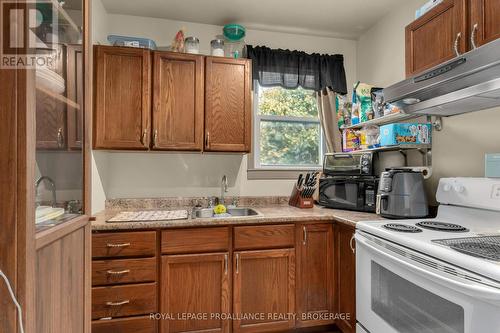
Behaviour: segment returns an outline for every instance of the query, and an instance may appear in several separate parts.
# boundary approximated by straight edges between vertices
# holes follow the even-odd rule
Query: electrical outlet
[[[492,186],[492,189],[491,198],[494,199],[500,200],[500,184],[496,184]]]

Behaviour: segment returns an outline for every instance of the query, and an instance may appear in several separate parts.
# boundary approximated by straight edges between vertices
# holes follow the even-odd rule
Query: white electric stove
[[[357,223],[356,240],[356,270],[358,331],[374,333],[410,332],[448,332],[453,333],[500,332],[500,179],[472,178],[447,178],[440,181],[436,198],[440,202],[437,217],[433,219],[389,220]]]

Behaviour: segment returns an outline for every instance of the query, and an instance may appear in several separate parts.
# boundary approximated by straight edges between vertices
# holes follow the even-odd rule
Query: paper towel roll
[[[431,177],[432,173],[432,168],[430,167],[408,167],[408,169],[410,169],[414,171],[417,171],[422,172],[424,179],[428,179]]]

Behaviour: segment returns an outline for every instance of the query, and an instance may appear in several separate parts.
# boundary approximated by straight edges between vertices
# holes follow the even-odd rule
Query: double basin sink
[[[249,208],[228,208],[225,214],[215,214],[212,208],[202,208],[200,209],[194,209],[192,216],[194,218],[222,218],[220,217],[227,218],[236,217],[255,216],[260,214],[253,209]]]

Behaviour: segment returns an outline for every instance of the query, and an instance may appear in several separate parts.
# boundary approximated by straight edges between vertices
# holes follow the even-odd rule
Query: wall
[[[116,152],[94,151],[93,178],[93,191],[92,207],[94,212],[103,209],[104,198],[133,197],[185,196],[195,195],[200,196],[218,195],[220,191],[220,181],[224,173],[229,178],[229,195],[289,195],[293,180],[247,180],[247,155],[215,154]],[[187,36],[197,36],[200,40],[200,49],[202,53],[209,53],[210,41],[223,30],[218,26],[168,20],[142,17],[109,14],[101,12],[96,16],[107,23],[100,26],[94,22],[94,37],[110,34],[130,35],[151,38],[160,46],[169,45],[175,34],[181,28],[185,28]],[[268,46],[274,48],[281,48],[333,54],[338,53],[344,54],[348,85],[351,86],[356,77],[356,41],[340,39],[252,30],[248,30],[245,40],[248,44]],[[96,29],[107,29],[106,34],[102,31],[97,32]],[[103,41],[102,36],[98,41]]]
[[[500,132],[498,128],[500,121],[500,108],[487,110],[446,118],[443,122],[444,128],[441,132],[433,131],[433,175],[428,182],[428,189],[432,196],[435,192],[439,178],[461,176],[480,177],[484,176],[484,153],[500,152]],[[410,0],[404,6],[395,9],[363,35],[358,42],[357,57],[357,73],[360,80],[383,87],[389,85],[405,78],[405,56],[404,27],[414,19],[414,11],[426,0]]]

